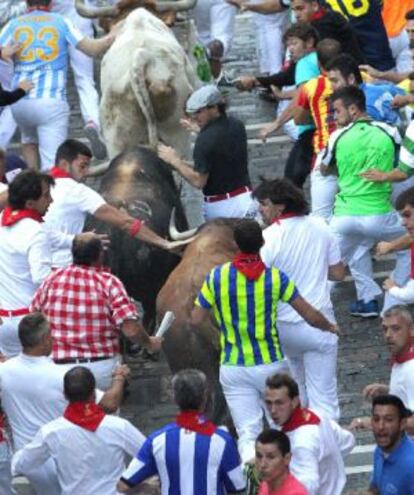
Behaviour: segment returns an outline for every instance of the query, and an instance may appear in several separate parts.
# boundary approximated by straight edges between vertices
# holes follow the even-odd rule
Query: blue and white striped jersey
[[[134,486],[151,476],[158,475],[161,481],[161,495],[223,495],[229,492],[236,492],[244,490],[245,482],[236,445],[231,436],[225,431],[219,428],[210,436],[190,431],[180,427],[176,423],[172,423],[151,434],[123,474],[121,479],[129,486]]]
[[[39,10],[35,10],[11,20],[4,28],[0,34],[0,46],[6,45],[12,41],[19,42],[22,46],[21,50],[15,55],[15,71],[13,86],[17,86],[20,81],[25,79],[33,82],[34,88],[25,98],[50,98],[66,100],[66,82],[68,62],[68,50],[69,44],[75,46],[85,37],[72,25],[71,21],[57,14]]]

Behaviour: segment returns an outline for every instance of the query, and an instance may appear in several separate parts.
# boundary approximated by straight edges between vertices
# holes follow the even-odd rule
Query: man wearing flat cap
[[[194,167],[184,161],[173,148],[160,144],[158,150],[159,157],[168,163],[185,179],[196,188],[202,189],[204,196],[203,214],[206,221],[219,217],[228,217],[237,218],[252,217],[256,216],[257,206],[251,195],[250,179],[248,174],[247,151],[247,137],[245,128],[242,122],[226,115],[224,99],[215,85],[206,85],[194,92],[186,102],[186,111],[199,128],[199,133],[196,140],[193,153]]]

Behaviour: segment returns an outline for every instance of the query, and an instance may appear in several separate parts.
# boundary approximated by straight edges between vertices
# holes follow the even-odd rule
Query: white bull
[[[103,58],[101,68],[101,87],[102,95],[100,107],[102,129],[110,158],[138,144],[148,144],[155,147],[159,141],[173,146],[186,154],[188,146],[188,133],[180,126],[179,121],[183,115],[186,100],[197,85],[197,77],[192,64],[171,30],[161,20],[144,8],[138,8],[131,12],[119,28],[114,42]]]

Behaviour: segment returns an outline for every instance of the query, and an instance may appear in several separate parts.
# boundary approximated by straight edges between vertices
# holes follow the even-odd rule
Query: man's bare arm
[[[160,144],[158,147],[158,156],[167,163],[171,165],[180,175],[196,188],[201,189],[206,185],[209,175],[200,173],[195,170],[188,164],[178,156],[177,151],[170,147]]]

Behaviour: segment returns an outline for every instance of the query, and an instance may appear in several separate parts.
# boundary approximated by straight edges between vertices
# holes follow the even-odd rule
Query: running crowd
[[[414,103],[414,0],[198,0],[193,13],[202,49],[198,62],[208,62],[207,78],[214,79],[191,94],[186,104],[183,126],[196,133],[192,165],[172,147],[160,143],[157,155],[193,186],[203,191],[203,219],[234,218],[236,254],[232,261],[213,267],[198,292],[191,315],[192,332],[208,318],[215,319],[220,330],[220,383],[238,440],[207,417],[211,385],[202,371],[188,368],[173,376],[172,389],[178,413],[173,422],[145,437],[133,424],[117,415],[130,369],[122,363],[120,337],[155,353],[162,348],[162,338],[148,335],[121,280],[103,268],[106,236],[83,231],[88,214],[130,236],[168,251],[180,248],[182,243],[164,240],[139,220],[105,202],[104,198],[84,183],[93,156],[101,160],[107,154],[101,133],[92,59],[111,47],[115,34],[94,38],[95,21],[77,16],[74,0],[1,0],[0,5],[0,107],[0,146],[7,150],[18,126],[23,156],[0,152],[0,401],[0,495],[13,495],[12,476],[24,475],[37,495],[152,493],[194,495],[234,493],[269,495],[341,495],[346,483],[344,458],[355,447],[354,431],[371,428],[376,442],[370,486],[361,495],[414,494],[414,417],[414,318],[409,306],[414,302],[414,122],[411,114]],[[361,393],[372,402],[372,416],[355,418],[348,427],[341,427],[337,385],[338,328],[330,293],[335,284],[343,280],[348,269],[355,283],[356,299],[348,309],[355,318],[379,317],[392,364],[389,384],[369,383]],[[243,122],[227,114],[221,85],[253,92],[275,105],[276,119],[258,130],[265,147],[268,136],[282,128],[293,141],[282,178],[264,180],[252,188],[248,168],[247,135]],[[236,12],[251,11],[255,23],[259,74],[228,75],[222,68],[231,47]],[[85,135],[92,147],[68,137],[70,111],[65,94],[69,59],[79,95]],[[396,267],[380,287],[373,278],[372,250],[379,256],[395,252]],[[302,188],[310,181],[310,201]]]

